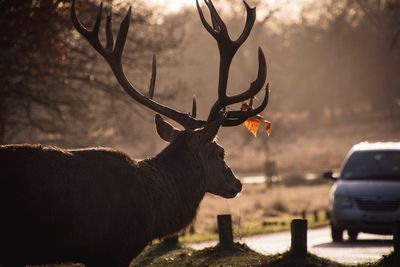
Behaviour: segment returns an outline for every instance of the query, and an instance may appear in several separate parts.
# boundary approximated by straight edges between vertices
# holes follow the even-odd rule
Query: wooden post
[[[232,248],[233,246],[233,240],[232,223],[232,219],[230,214],[225,214],[223,215],[219,215],[217,216],[218,226],[219,240],[219,244],[221,248]]]
[[[394,258],[394,263],[395,261],[396,266],[400,266],[400,221],[396,221],[394,224],[393,235],[393,240],[394,250],[393,254]]]
[[[290,250],[293,255],[300,258],[305,259],[307,254],[307,220],[301,219],[293,219],[291,223],[291,248]]]
[[[314,222],[318,222],[319,220],[319,212],[317,211],[315,211],[313,212]]]
[[[326,210],[325,213],[325,218],[328,220],[330,220],[330,214],[329,210]]]
[[[304,209],[301,213],[301,217],[302,219],[306,219],[306,212]]]
[[[191,224],[189,228],[189,233],[193,235],[194,233],[195,235],[196,231],[194,225],[195,224]]]

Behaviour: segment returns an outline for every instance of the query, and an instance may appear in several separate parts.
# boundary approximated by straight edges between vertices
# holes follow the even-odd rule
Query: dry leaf
[[[243,125],[254,135],[252,136],[257,137],[257,133],[260,123],[260,121],[256,119],[250,118],[243,123]]]
[[[268,136],[270,136],[271,132],[271,122],[267,121],[264,117],[258,114],[258,115],[252,117],[247,119],[243,124],[253,135],[255,137],[257,137],[257,132],[261,123],[265,124],[265,129]],[[247,101],[242,102],[241,110],[244,111],[253,109],[251,100],[247,100]]]

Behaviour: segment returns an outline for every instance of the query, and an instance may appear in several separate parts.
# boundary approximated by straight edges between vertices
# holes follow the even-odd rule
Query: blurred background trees
[[[252,34],[234,61],[229,83],[230,93],[241,91],[255,78],[257,69],[257,46],[261,46],[266,53],[268,64],[268,79],[271,85],[271,101],[264,116],[273,122],[272,137],[255,139],[242,127],[221,131],[221,141],[232,150],[228,154],[239,169],[260,169],[265,158],[274,157],[289,168],[305,167],[301,159],[308,160],[310,168],[336,166],[351,143],[366,140],[399,139],[400,122],[400,0],[309,0],[287,1],[254,0],[249,2],[257,6],[258,18]],[[72,28],[69,19],[70,0],[0,0],[0,45],[2,49],[0,56],[0,143],[19,142],[38,142],[63,146],[79,146],[102,145],[122,147],[137,157],[155,153],[162,145],[154,133],[151,113],[134,102],[120,89],[106,64]],[[197,95],[199,116],[204,118],[215,99],[218,68],[218,53],[215,42],[202,27],[194,7],[167,14],[163,10],[148,6],[148,1],[107,1],[106,9],[113,8],[115,31],[129,3],[133,5],[132,22],[123,59],[129,77],[136,86],[145,91],[149,82],[151,57],[154,52],[158,55],[159,71],[156,89],[156,99],[184,111],[190,111],[191,97]],[[242,1],[215,0],[234,38],[244,26],[245,15]],[[79,16],[86,25],[92,26],[99,2],[79,1]],[[270,148],[265,155],[265,143]]]
[[[72,27],[69,14],[71,0],[28,0],[8,1],[0,1],[0,44],[2,51],[0,55],[0,142],[37,142],[67,146],[86,146],[114,142],[126,136],[133,138],[140,127],[131,127],[134,122],[147,120],[145,113],[138,116],[138,105],[132,105],[132,101],[119,88],[104,60],[97,55]],[[128,73],[140,87],[146,88],[150,77],[151,59],[153,53],[164,55],[159,62],[162,67],[170,60],[172,49],[176,48],[184,35],[174,21],[165,21],[161,27],[157,19],[158,14],[149,9],[142,2],[135,2],[131,24],[134,31],[129,35],[124,57],[124,63]],[[98,3],[91,1],[78,1],[78,13],[85,25],[92,28],[98,9]],[[114,31],[125,14],[129,3],[113,4]],[[162,91],[157,91],[163,98],[171,98],[172,94],[164,95]],[[109,2],[105,9],[110,13],[111,6]]]

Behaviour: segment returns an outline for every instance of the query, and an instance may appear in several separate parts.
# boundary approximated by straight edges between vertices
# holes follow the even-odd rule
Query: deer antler
[[[247,15],[245,26],[243,31],[237,40],[233,41],[230,37],[226,26],[216,10],[214,5],[211,0],[204,0],[210,12],[212,25],[208,23],[197,0],[196,2],[201,21],[206,30],[213,36],[217,43],[219,49],[220,57],[218,92],[218,99],[214,104],[209,114],[208,121],[213,120],[221,110],[232,104],[239,103],[252,98],[262,89],[265,83],[267,74],[267,70],[265,57],[261,48],[259,48],[258,53],[259,68],[257,78],[251,84],[248,90],[240,94],[232,96],[227,96],[227,86],[230,67],[234,56],[239,48],[247,39],[253,27],[256,17],[256,9],[251,7],[244,1],[246,9]],[[222,126],[235,126],[240,124],[250,117],[254,116],[263,111],[268,104],[269,90],[267,85],[264,100],[258,108],[245,111],[228,111],[226,119]]]
[[[149,97],[145,96],[141,93],[130,83],[125,74],[122,66],[121,59],[127,36],[128,30],[130,25],[131,9],[130,7],[120,26],[115,44],[111,28],[111,16],[107,15],[106,27],[106,45],[104,48],[99,39],[99,28],[101,23],[102,7],[101,3],[98,14],[94,25],[93,30],[89,31],[82,25],[77,17],[75,7],[75,0],[72,1],[71,14],[72,23],[79,33],[83,35],[97,52],[104,57],[110,66],[117,80],[124,90],[135,100],[141,104],[177,122],[186,128],[191,129],[199,128],[205,125],[205,121],[194,119],[189,114],[177,111],[161,104],[152,99],[154,91],[156,76],[156,61],[154,56],[152,68],[152,75],[149,92]]]
[[[181,112],[161,104],[153,100],[156,77],[156,60],[153,56],[152,73],[148,97],[145,96],[129,82],[124,72],[121,59],[127,36],[130,24],[131,10],[130,7],[125,17],[121,23],[115,43],[111,28],[111,15],[107,16],[105,28],[106,36],[106,44],[104,48],[99,39],[99,30],[101,22],[103,4],[101,4],[99,10],[93,29],[90,31],[83,26],[77,17],[75,7],[75,0],[73,0],[71,10],[71,19],[73,24],[77,31],[85,37],[91,45],[99,54],[103,56],[110,66],[118,82],[125,91],[135,100],[141,104],[177,122],[187,129],[194,129],[202,127],[208,122],[215,120],[221,110],[225,110],[227,106],[253,98],[261,90],[265,83],[266,77],[266,64],[264,55],[260,47],[259,52],[259,67],[257,79],[252,82],[248,90],[238,95],[230,96],[226,94],[229,71],[232,60],[236,52],[248,37],[254,24],[255,18],[255,8],[250,8],[246,2],[244,2],[247,12],[247,16],[245,28],[240,36],[236,41],[232,41],[229,36],[226,26],[217,12],[211,0],[204,0],[210,11],[212,20],[212,27],[206,20],[197,0],[197,6],[200,16],[201,21],[206,29],[217,41],[220,54],[220,66],[218,92],[218,98],[211,110],[207,121],[196,119],[196,109],[194,105],[191,117],[188,113]],[[235,126],[241,124],[248,118],[256,115],[264,110],[268,103],[268,99],[269,93],[267,84],[265,98],[261,105],[255,109],[232,111],[226,111],[226,118],[221,126]]]

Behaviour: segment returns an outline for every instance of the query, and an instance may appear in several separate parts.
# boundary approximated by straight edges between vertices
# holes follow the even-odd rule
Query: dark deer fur
[[[196,145],[192,133],[181,133],[173,142],[154,158],[136,161],[122,152],[103,148],[65,150],[37,145],[6,145],[0,147],[0,158],[2,173],[0,181],[0,208],[2,215],[0,222],[1,236],[0,259],[7,266],[64,262],[83,262],[88,266],[127,266],[132,258],[139,254],[150,241],[178,231],[193,220],[198,206],[206,191],[206,176],[208,172],[203,164],[204,160],[198,152],[200,144]],[[218,145],[213,141],[206,145],[204,156],[216,158],[220,155],[207,155],[208,151],[214,151]],[[240,190],[240,182],[236,180],[236,187],[232,197]]]

